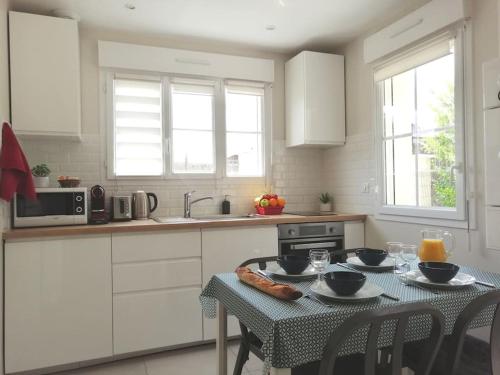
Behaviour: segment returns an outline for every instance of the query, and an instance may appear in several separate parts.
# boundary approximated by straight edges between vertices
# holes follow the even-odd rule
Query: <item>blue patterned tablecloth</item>
[[[458,315],[468,303],[478,296],[493,289],[476,284],[462,289],[446,290],[439,290],[439,294],[434,294],[430,291],[403,285],[395,274],[390,273],[375,273],[365,272],[367,281],[383,288],[385,292],[399,297],[401,301],[395,301],[381,296],[369,302],[347,303],[336,303],[333,308],[324,306],[313,300],[305,298],[290,302],[278,300],[239,281],[235,273],[214,275],[201,294],[200,298],[205,317],[216,318],[216,305],[217,299],[225,306],[229,313],[234,315],[261,339],[266,360],[266,365],[279,368],[292,368],[308,362],[320,360],[325,346],[329,337],[347,318],[360,311],[380,308],[385,306],[415,302],[427,302],[441,311],[446,317],[445,333],[449,334]],[[430,326],[430,319],[422,319],[411,322],[406,335],[407,341],[425,338],[428,334]],[[366,330],[360,330],[351,337],[342,350],[342,354],[350,354],[362,351],[366,342]],[[471,274],[479,280],[491,283],[500,288],[500,275],[462,266],[461,272]],[[388,324],[383,328],[379,341],[380,346],[390,344],[395,325]],[[490,324],[493,310],[489,309],[479,316],[473,323],[473,327],[485,326]],[[314,280],[292,283],[305,294],[310,293],[310,287]],[[336,265],[330,265],[329,270],[346,270]]]

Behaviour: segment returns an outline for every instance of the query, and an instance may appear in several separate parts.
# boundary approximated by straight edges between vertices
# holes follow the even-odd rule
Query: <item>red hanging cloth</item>
[[[2,172],[0,182],[0,198],[6,201],[11,201],[15,192],[21,194],[28,199],[32,200],[36,200],[36,194],[30,167],[13,131],[10,125],[4,121],[2,129],[2,147],[0,153],[0,168]]]

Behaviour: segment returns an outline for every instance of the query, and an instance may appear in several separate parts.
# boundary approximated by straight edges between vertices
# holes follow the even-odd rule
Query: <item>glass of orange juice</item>
[[[422,238],[418,256],[419,255],[420,261],[446,262],[448,258],[451,254],[455,247],[455,238],[453,234],[447,231],[430,229],[425,229],[421,231]]]

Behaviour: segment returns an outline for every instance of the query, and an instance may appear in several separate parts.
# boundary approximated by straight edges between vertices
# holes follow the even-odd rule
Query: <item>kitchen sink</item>
[[[200,216],[194,217],[194,219],[202,221],[215,221],[228,220],[232,220],[251,219],[260,218],[259,216],[251,214],[241,215],[234,215],[228,214],[230,215],[225,214],[227,215],[216,215]]]
[[[248,214],[246,215],[219,215],[199,216],[190,218],[178,217],[157,217],[152,219],[159,223],[185,223],[201,221],[223,221],[240,220],[249,219],[260,218],[260,216]]]

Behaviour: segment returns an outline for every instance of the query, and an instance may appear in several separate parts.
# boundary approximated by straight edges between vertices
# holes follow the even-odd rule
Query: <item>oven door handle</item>
[[[318,249],[334,247],[337,245],[337,242],[321,242],[319,243],[298,244],[291,244],[290,246],[290,250],[301,250],[314,249]]]

